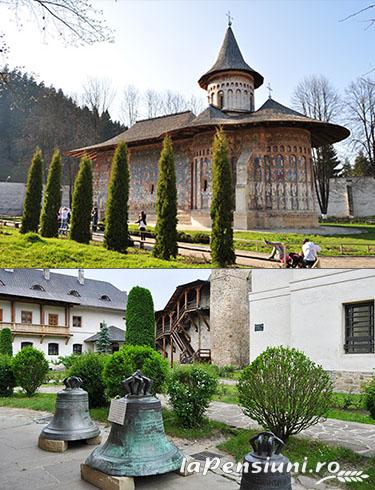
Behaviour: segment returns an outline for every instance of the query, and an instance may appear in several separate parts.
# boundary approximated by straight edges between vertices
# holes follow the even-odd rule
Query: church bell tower
[[[248,65],[244,60],[232,30],[231,25],[232,24],[230,14],[228,17],[228,27],[217,59],[212,68],[201,77],[198,82],[201,88],[205,89],[208,94],[208,103],[225,112],[241,113],[254,111],[254,90],[262,85],[264,80],[262,76]]]

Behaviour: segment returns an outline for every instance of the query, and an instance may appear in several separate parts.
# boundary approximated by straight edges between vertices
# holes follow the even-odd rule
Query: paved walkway
[[[94,448],[85,444],[71,445],[65,453],[52,453],[41,450],[37,446],[37,441],[42,428],[51,420],[51,413],[30,410],[0,407],[0,490],[23,490],[27,488],[31,490],[72,490],[93,489],[96,488],[80,479],[80,464],[84,462]],[[185,478],[174,473],[144,478],[136,478],[135,483],[136,490],[238,490],[241,477],[239,473],[225,474],[219,468],[204,475],[200,473],[189,476]],[[180,439],[173,440],[185,455],[192,455],[204,451],[209,451],[221,456],[221,464],[234,459],[217,451],[216,446],[221,440],[210,439],[202,441],[188,441]],[[293,490],[316,490],[316,480],[306,476],[292,476]],[[109,433],[109,428],[101,425],[104,443]],[[326,485],[320,484],[318,490],[326,490]],[[339,490],[333,486],[329,486],[329,490]]]

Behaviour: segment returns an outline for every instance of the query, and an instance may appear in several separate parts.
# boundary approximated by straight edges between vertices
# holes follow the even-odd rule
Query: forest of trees
[[[85,105],[79,104],[60,90],[46,86],[41,82],[37,82],[33,76],[17,70],[6,71],[6,82],[0,85],[0,181],[9,180],[15,182],[25,182],[30,160],[36,146],[40,147],[43,153],[45,162],[50,162],[54,148],[58,148],[63,151],[100,142],[115,136],[126,128],[120,123],[112,120],[107,108],[100,106],[96,107],[95,102]],[[64,157],[63,162],[63,182],[67,184],[73,180],[79,163],[76,159]]]

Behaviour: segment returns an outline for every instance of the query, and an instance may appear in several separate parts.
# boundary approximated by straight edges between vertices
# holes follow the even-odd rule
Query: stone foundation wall
[[[361,392],[361,389],[364,384],[371,380],[374,375],[372,372],[364,372],[342,371],[329,371],[330,374],[334,383],[334,387],[335,391],[346,393],[357,393]]]

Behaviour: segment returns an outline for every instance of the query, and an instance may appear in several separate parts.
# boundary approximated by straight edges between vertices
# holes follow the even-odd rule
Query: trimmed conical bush
[[[174,156],[173,147],[171,138],[167,135],[164,139],[163,146],[159,161],[159,171],[157,187],[157,198],[156,205],[157,221],[155,230],[156,240],[153,252],[153,256],[163,259],[168,260],[172,257],[176,257],[178,251],[177,240],[177,197],[176,180]]]
[[[54,151],[49,169],[47,181],[44,198],[44,205],[41,217],[41,235],[45,237],[57,237],[59,224],[58,221],[58,214],[61,203],[61,179],[62,169],[60,152],[57,150]]]
[[[126,310],[126,344],[137,345],[146,345],[155,348],[155,317],[153,299],[151,293],[148,289],[137,286],[132,288],[129,294]]]
[[[70,238],[81,243],[89,243],[91,238],[91,216],[93,200],[92,179],[92,161],[87,156],[83,156],[80,162],[80,166],[74,185],[72,205],[72,210],[71,225]]]
[[[106,214],[104,240],[104,244],[107,249],[125,253],[128,246],[128,207],[129,185],[129,173],[127,148],[125,143],[120,143],[117,147],[112,162],[111,175],[108,190],[108,199],[106,207]]]
[[[34,153],[31,165],[29,170],[26,188],[25,201],[24,199],[22,222],[20,231],[21,233],[38,232],[41,210],[41,206],[43,187],[43,162],[41,150],[38,147]]]

